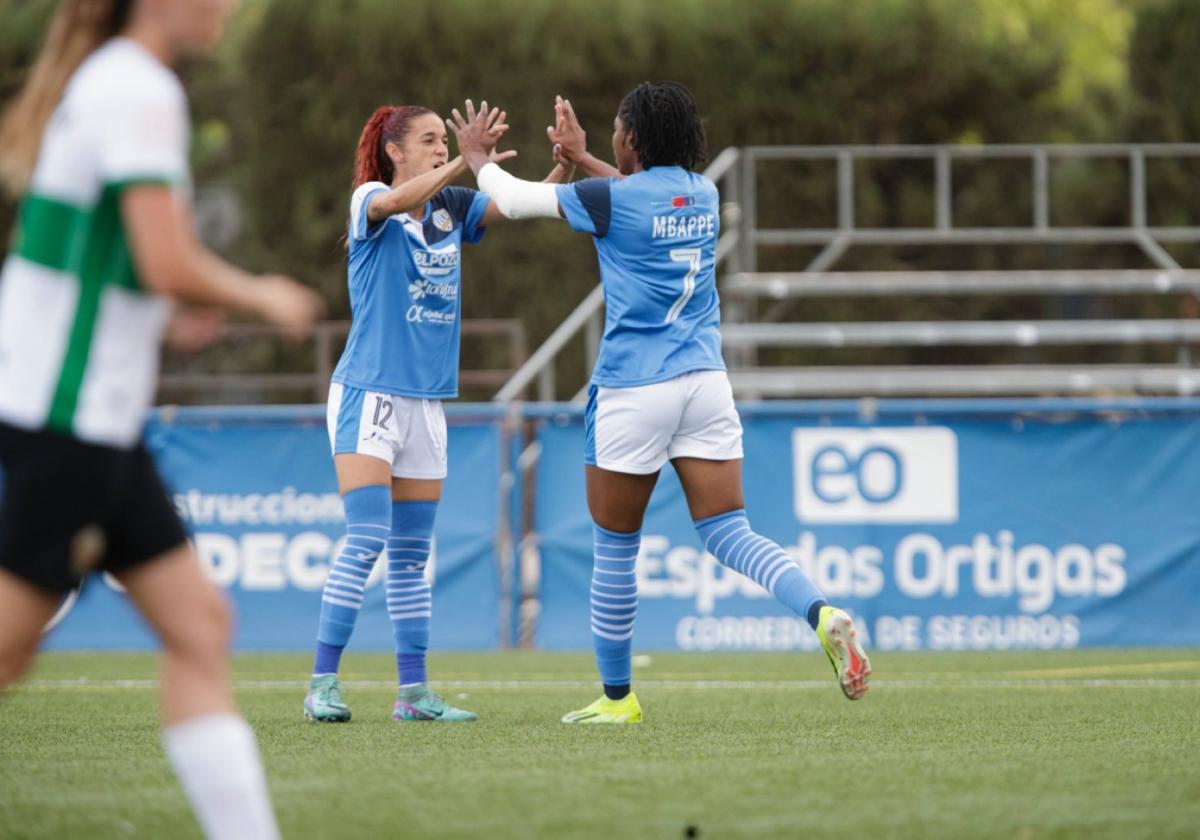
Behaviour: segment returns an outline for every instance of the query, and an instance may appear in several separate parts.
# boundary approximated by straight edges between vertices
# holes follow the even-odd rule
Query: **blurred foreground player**
[[[162,693],[164,747],[207,836],[217,838],[272,838],[278,835],[255,739],[234,706],[228,669],[230,619],[226,603],[203,573],[140,437],[156,382],[159,350],[172,299],[256,314],[295,336],[305,335],[321,309],[315,294],[282,276],[253,277],[204,249],[193,233],[189,203],[189,126],[185,93],[168,65],[181,54],[211,49],[221,35],[230,0],[62,0],[25,86],[8,108],[0,128],[0,175],[20,201],[18,226],[0,278],[0,687],[14,682],[32,662],[43,629],[65,594],[94,569],[112,572],[163,644]]]
[[[625,96],[614,119],[612,146],[617,166],[600,162],[586,151],[586,138],[568,101],[558,100],[556,125],[548,130],[558,158],[594,177],[557,187],[520,181],[487,159],[482,120],[470,110],[452,122],[462,153],[477,175],[480,187],[511,217],[563,217],[574,230],[592,235],[598,253],[606,310],[606,323],[585,411],[587,497],[594,524],[594,563],[591,588],[591,628],[604,695],[585,708],[566,714],[564,724],[638,723],[643,710],[631,690],[631,643],[637,606],[636,564],[644,515],[660,470],[669,459],[680,478],[694,524],[706,549],[723,564],[758,582],[815,629],[846,697],[857,700],[866,692],[870,666],[849,614],[828,604],[802,570],[777,544],[753,531],[746,516],[742,485],[742,430],[721,352],[714,255],[719,234],[719,196],[712,181],[692,171],[704,160],[704,128],[689,90],[675,83],[641,84]]]

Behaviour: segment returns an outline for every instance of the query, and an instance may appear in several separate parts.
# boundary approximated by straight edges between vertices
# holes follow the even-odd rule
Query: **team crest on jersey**
[[[432,220],[435,227],[444,232],[450,233],[453,229],[453,220],[447,209],[436,209],[432,215]]]

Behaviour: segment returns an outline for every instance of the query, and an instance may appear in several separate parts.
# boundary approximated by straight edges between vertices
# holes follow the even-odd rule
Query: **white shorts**
[[[447,474],[447,428],[441,401],[400,396],[364,390],[332,382],[327,405],[327,424],[333,455],[356,453],[375,457],[390,463],[394,478],[443,479]]]
[[[688,457],[712,460],[742,459],[742,427],[734,403],[731,387],[725,371],[696,371],[659,383],[625,388],[591,387],[585,418],[587,463],[608,470],[630,474],[649,474],[660,470],[669,459]]]

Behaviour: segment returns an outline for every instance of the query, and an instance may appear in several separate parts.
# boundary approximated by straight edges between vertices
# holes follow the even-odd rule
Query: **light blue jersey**
[[[460,259],[462,242],[477,243],[485,233],[481,223],[490,199],[475,190],[448,186],[427,202],[420,221],[404,213],[370,225],[366,208],[372,195],[390,188],[382,182],[370,182],[357,187],[351,200],[348,272],[352,325],[347,343],[331,381],[355,388],[402,396],[437,399],[457,397],[460,332]]]
[[[679,167],[655,167],[623,179],[595,178],[557,187],[558,203],[572,229],[594,235],[606,307],[606,324],[591,384],[603,387],[631,387],[661,382],[697,370],[725,370],[719,335],[719,304],[715,281],[715,253],[719,230],[718,190],[709,179]]]

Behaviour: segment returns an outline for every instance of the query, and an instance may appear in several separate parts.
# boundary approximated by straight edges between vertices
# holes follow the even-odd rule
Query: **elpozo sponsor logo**
[[[449,275],[458,268],[460,255],[456,247],[452,245],[442,250],[423,249],[414,251],[412,255],[415,265],[422,275],[436,277]]]

